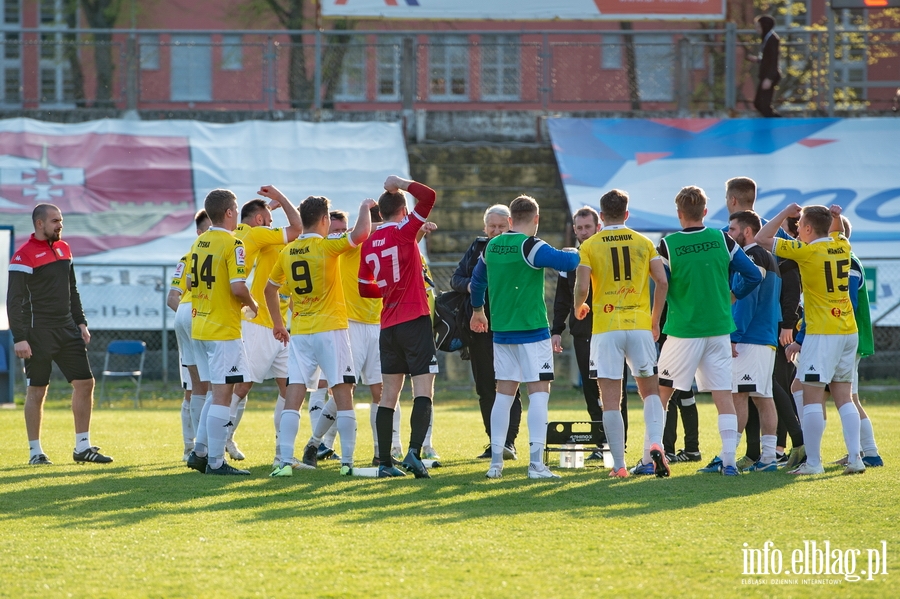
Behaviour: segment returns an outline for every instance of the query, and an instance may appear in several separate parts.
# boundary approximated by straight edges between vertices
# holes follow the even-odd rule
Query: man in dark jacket
[[[756,29],[762,39],[759,56],[748,56],[748,60],[759,63],[758,77],[759,81],[754,100],[754,106],[763,117],[780,117],[772,105],[775,89],[781,78],[781,74],[779,65],[780,39],[774,31],[775,19],[768,15],[762,15],[756,18]]]
[[[496,383],[494,367],[492,331],[482,333],[468,332],[470,339],[468,346],[473,376],[486,434],[490,440],[491,432],[490,428],[491,416],[496,394]],[[484,231],[488,237],[478,237],[464,255],[451,279],[452,290],[468,295],[470,293],[469,284],[475,267],[489,240],[509,230],[509,208],[501,203],[488,208],[484,215]],[[522,404],[518,390],[510,412],[510,422],[505,443],[504,460],[517,460],[515,441],[518,434],[522,412]],[[480,459],[490,459],[492,455],[489,443],[483,453],[476,457]],[[465,303],[471,314],[471,304],[468,296]],[[489,307],[486,303],[485,310],[490,323]]]

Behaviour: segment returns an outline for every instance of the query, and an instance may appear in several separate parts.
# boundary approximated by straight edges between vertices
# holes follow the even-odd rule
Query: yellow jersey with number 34
[[[192,247],[190,257],[190,274],[192,282],[192,337],[199,340],[211,341],[241,339],[241,303],[231,290],[231,283],[246,281],[245,254],[242,242],[234,237],[230,231],[216,227],[211,228],[198,237]]]
[[[280,286],[286,282],[290,288],[293,303],[290,335],[311,334],[348,328],[348,317],[342,285],[339,257],[354,247],[346,234],[324,238],[313,232],[299,237],[283,249],[269,276],[269,280],[272,284]]]
[[[845,334],[852,334],[858,331],[849,294],[850,258],[850,244],[844,236],[836,232],[827,237],[818,239],[808,244],[796,240],[774,239],[773,253],[777,256],[793,260],[798,264],[802,285],[804,317],[808,334],[834,335]]]
[[[606,226],[584,242],[579,249],[580,259],[579,266],[585,266],[591,269],[592,296],[593,334],[624,330],[652,330],[649,276],[650,262],[659,257],[653,243],[646,237],[623,225]]]

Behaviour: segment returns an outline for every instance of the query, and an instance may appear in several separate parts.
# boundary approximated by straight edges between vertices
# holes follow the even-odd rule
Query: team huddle
[[[559,335],[569,314],[589,415],[600,420],[613,462],[610,477],[641,475],[670,476],[670,462],[700,461],[692,388],[711,393],[717,411],[721,450],[703,471],[732,476],[745,472],[772,472],[782,466],[799,475],[823,473],[824,403],[830,393],[839,412],[846,449],[844,474],[855,474],[883,464],[857,393],[859,358],[874,352],[863,268],[849,248],[850,224],[837,207],[790,205],[767,223],[753,211],[757,184],[742,176],[725,182],[730,216],[727,231],[705,227],[707,196],[700,187],[683,187],[674,200],[682,230],[663,237],[658,245],[627,226],[629,194],[615,189],[601,196],[599,213],[586,206],[573,215],[579,248],[555,249],[538,238],[539,204],[527,195],[488,208],[484,216],[486,238],[479,238],[465,255],[450,283],[468,305],[472,367],[489,444],[480,458],[490,458],[487,478],[501,478],[506,460],[518,459],[514,444],[523,410],[518,388],[523,382],[528,393],[529,478],[560,478],[544,464],[554,353],[561,351]],[[195,220],[198,237],[176,268],[167,304],[173,309],[185,390],[181,416],[187,466],[206,474],[249,475],[226,461],[245,459],[234,438],[252,385],[275,378],[279,392],[274,415],[275,442],[272,477],[292,476],[294,470],[313,469],[323,458],[340,460],[340,474],[427,478],[439,459],[431,441],[434,380],[438,370],[427,269],[417,244],[435,225],[426,221],[435,203],[435,191],[420,183],[390,176],[378,201],[364,200],[352,229],[346,213],[332,210],[328,198],[312,195],[295,207],[276,187],[264,186],[241,210],[232,191],[213,189]],[[645,431],[640,461],[629,470],[625,462],[627,424],[623,402],[623,365],[631,371],[643,403]],[[355,467],[357,425],[353,396],[359,385],[368,385],[372,399],[370,418],[374,442],[372,468]],[[85,378],[79,353],[89,338],[72,276],[72,300],[55,311],[68,311],[70,335],[81,343],[64,372],[73,385]],[[46,387],[50,353],[36,363],[14,329],[17,355],[26,358],[30,399],[40,406],[44,395],[31,397],[32,376]],[[414,396],[406,454],[401,450],[399,397],[408,374]],[[11,323],[34,272],[31,266],[10,267],[23,276],[9,281]],[[547,267],[561,273],[552,331],[548,321],[543,272]],[[58,242],[62,219],[57,209],[58,229],[35,219],[36,251]],[[75,461],[112,461],[91,447],[86,432],[77,441]],[[297,453],[297,437],[307,390],[312,435]],[[50,463],[39,446],[40,420],[28,426],[33,464]],[[685,424],[685,450],[675,454],[673,425],[678,410]],[[285,228],[271,227],[274,209],[282,209],[289,223]],[[737,446],[746,426],[748,452],[738,461]],[[416,200],[409,211],[406,192]],[[784,434],[792,436],[789,456]]]

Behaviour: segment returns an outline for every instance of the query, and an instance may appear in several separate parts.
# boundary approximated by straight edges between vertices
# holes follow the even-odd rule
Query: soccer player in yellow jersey
[[[293,456],[300,419],[299,413],[307,388],[316,388],[320,370],[332,392],[337,409],[336,424],[341,437],[341,474],[351,474],[356,436],[356,421],[352,400],[352,387],[355,381],[348,329],[348,320],[339,267],[339,257],[368,238],[370,227],[370,208],[376,204],[370,198],[362,202],[355,228],[349,236],[326,237],[330,226],[329,199],[311,195],[301,203],[300,212],[305,233],[283,249],[270,275],[265,292],[267,306],[274,324],[273,333],[276,339],[290,345],[287,394],[279,428],[279,440],[282,463],[272,471],[272,476],[291,476],[293,467],[302,467]],[[290,286],[293,306],[290,336],[281,318],[277,292],[286,279]],[[320,422],[304,451],[302,464],[315,468],[324,423]]]
[[[276,187],[269,185],[260,187],[258,194],[271,200],[271,205],[258,198],[245,203],[241,210],[241,222],[235,230],[235,237],[243,242],[248,275],[247,282],[254,300],[261,306],[265,306],[264,291],[272,268],[283,246],[294,240],[303,231],[299,212]],[[230,406],[232,426],[226,445],[226,451],[234,460],[243,460],[245,456],[234,441],[234,436],[242,418],[248,394],[254,383],[262,383],[265,379],[275,378],[279,391],[276,414],[283,408],[287,371],[287,349],[272,336],[272,322],[267,310],[261,309],[256,315],[244,313],[242,324],[242,335],[248,360],[249,380],[236,385]],[[272,206],[282,208],[289,223],[286,228],[272,227]],[[287,310],[287,299],[283,303],[282,313]]]
[[[224,459],[227,434],[232,425],[230,418],[230,406],[234,385],[248,379],[247,361],[241,337],[241,307],[247,305],[254,312],[259,310],[245,282],[246,276],[245,252],[242,242],[234,237],[233,231],[237,225],[238,209],[235,194],[229,190],[215,189],[207,195],[204,207],[213,225],[196,240],[191,250],[190,267],[193,318],[192,325],[192,338],[198,340],[208,362],[213,401],[204,406],[205,416],[201,415],[194,449],[187,462],[188,466],[208,474],[249,475],[249,471],[232,468]]]
[[[841,233],[840,207],[808,206],[802,208],[792,203],[762,227],[756,239],[760,246],[773,248],[774,255],[794,260],[798,264],[803,288],[804,317],[807,333],[796,374],[803,386],[803,414],[801,419],[807,458],[806,462],[790,472],[794,474],[820,474],[824,472],[821,455],[821,442],[825,425],[824,415],[825,385],[828,384],[841,420],[844,438],[850,460],[844,470],[845,474],[863,473],[866,468],[860,456],[860,416],[852,401],[852,382],[858,343],[858,330],[849,293],[850,260],[850,244]],[[800,216],[798,240],[775,239],[775,235],[785,218]]]
[[[590,377],[597,379],[600,387],[604,429],[614,461],[611,477],[624,478],[628,476],[625,460],[624,424],[621,412],[622,364],[627,361],[644,403],[645,433],[642,464],[654,463],[654,473],[661,477],[669,475],[669,468],[661,445],[666,413],[660,398],[656,369],[657,359],[656,342],[660,333],[660,318],[667,294],[668,284],[664,266],[652,241],[624,225],[628,217],[628,194],[620,190],[611,190],[600,198],[602,229],[582,243],[579,252],[581,259],[576,273],[575,294],[576,317],[580,320],[593,311],[593,324],[590,353]],[[650,302],[650,279],[655,283],[652,313]],[[584,303],[593,287],[593,308]]]
[[[203,405],[208,391],[209,378],[205,358],[201,361],[205,378],[200,377],[194,344],[191,335],[192,313],[191,292],[188,286],[188,265],[190,261],[190,253],[182,257],[175,269],[167,299],[167,304],[175,313],[175,330],[180,360],[182,385],[185,391],[181,414],[184,447],[183,462],[187,460],[194,447],[194,439]],[[196,214],[194,219],[198,236],[204,233],[211,224],[204,209]],[[195,407],[192,413],[191,406],[196,395]]]

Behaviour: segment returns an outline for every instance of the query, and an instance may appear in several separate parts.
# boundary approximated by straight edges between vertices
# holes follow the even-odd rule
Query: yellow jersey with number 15
[[[283,249],[268,278],[271,283],[280,287],[286,281],[290,288],[293,307],[290,335],[311,334],[348,328],[348,318],[342,286],[339,257],[354,247],[346,235],[323,237],[313,232],[299,237]]]
[[[773,253],[777,256],[793,260],[798,264],[802,283],[804,315],[808,334],[836,335],[857,333],[857,327],[849,294],[850,258],[850,245],[844,236],[836,232],[829,237],[818,239],[806,245],[798,240],[774,239]]]
[[[650,330],[652,326],[649,285],[650,262],[659,256],[652,242],[644,236],[623,225],[606,226],[584,242],[579,249],[580,265],[591,269],[593,326],[592,333],[597,334],[610,331],[629,330]]]
[[[199,340],[212,341],[241,339],[241,304],[231,291],[231,284],[235,282],[244,282],[246,277],[244,248],[242,242],[234,237],[230,231],[216,227],[211,228],[198,237],[191,249],[190,262],[190,274],[192,282],[192,337]]]

